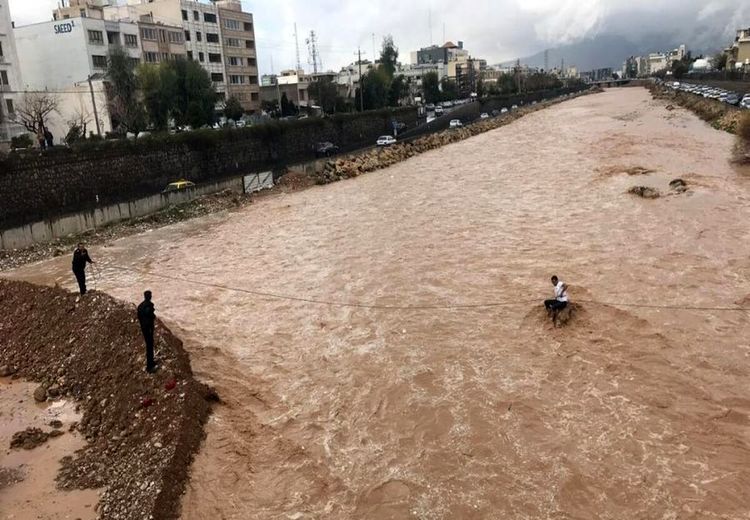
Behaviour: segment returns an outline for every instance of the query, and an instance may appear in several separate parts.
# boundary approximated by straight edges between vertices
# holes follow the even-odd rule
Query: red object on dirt
[[[141,399],[141,407],[144,408],[150,407],[154,402],[155,401],[151,398],[149,397],[145,397]]]
[[[176,379],[172,378],[165,383],[165,390],[170,391],[176,388],[177,384],[177,383]]]

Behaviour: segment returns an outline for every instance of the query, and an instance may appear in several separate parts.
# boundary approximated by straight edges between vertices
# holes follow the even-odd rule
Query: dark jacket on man
[[[87,291],[86,286],[85,268],[87,263],[93,263],[93,262],[85,248],[82,249],[76,248],[73,254],[72,269],[79,286],[80,294],[84,295]]]
[[[155,307],[151,300],[145,299],[137,308],[137,315],[146,346],[146,368],[147,372],[152,373],[156,370],[156,365],[154,357],[154,339],[155,317]]]

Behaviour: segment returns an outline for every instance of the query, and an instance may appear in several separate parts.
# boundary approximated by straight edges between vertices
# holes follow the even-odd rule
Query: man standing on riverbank
[[[551,280],[554,287],[555,298],[550,300],[545,300],[544,304],[546,309],[552,315],[553,323],[557,314],[557,313],[566,308],[569,302],[567,285],[556,276],[552,276]]]
[[[94,263],[90,257],[86,249],[82,243],[79,243],[73,253],[72,269],[77,281],[81,295],[83,295],[87,292],[85,271],[87,263]]]
[[[155,317],[155,308],[152,302],[152,293],[148,290],[144,292],[144,301],[137,307],[137,315],[146,346],[146,371],[153,374],[156,370],[156,364],[154,360],[154,339]]]

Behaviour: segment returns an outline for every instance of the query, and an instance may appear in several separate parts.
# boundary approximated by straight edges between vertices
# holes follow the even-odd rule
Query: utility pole
[[[94,92],[92,80],[92,76],[90,74],[87,79],[89,84],[92,103],[95,120],[97,131],[97,135],[101,136],[101,132],[100,125]]]
[[[358,55],[359,77],[360,103],[360,111],[363,112],[364,110],[363,95],[363,91],[364,83],[362,73],[362,56],[361,49],[362,48],[358,47]]]
[[[305,41],[308,45],[309,59],[310,64],[313,66],[313,70],[314,74],[318,74],[319,63],[322,69],[322,62],[319,55],[317,44],[317,39],[314,29],[310,33],[310,37]]]

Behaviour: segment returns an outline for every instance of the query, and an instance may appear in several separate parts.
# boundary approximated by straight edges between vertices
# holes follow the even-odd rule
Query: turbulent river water
[[[681,109],[670,111],[641,88],[623,88],[575,99],[529,115],[509,125],[349,181],[268,198],[239,211],[202,218],[117,241],[90,252],[99,263],[98,289],[137,303],[143,289],[152,289],[158,314],[185,339],[197,376],[215,386],[223,400],[207,426],[208,437],[194,464],[182,511],[182,519],[496,519],[747,518],[750,502],[750,312],[625,307],[618,304],[688,307],[750,307],[750,173],[729,164],[733,137],[713,129]],[[540,306],[551,293],[550,275],[557,274],[571,286],[571,299],[585,302],[568,327],[553,329]],[[11,272],[12,277],[73,287],[68,258],[59,258]],[[335,306],[240,292],[259,291],[308,299],[373,305],[378,308]],[[664,194],[648,201],[625,193],[633,185],[653,186]],[[678,177],[688,182],[689,192],[673,195],[667,184]],[[488,303],[489,307],[392,309],[387,307],[456,307]]]

